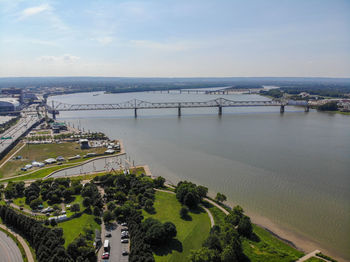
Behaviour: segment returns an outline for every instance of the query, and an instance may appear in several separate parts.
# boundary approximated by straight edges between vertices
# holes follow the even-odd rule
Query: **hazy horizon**
[[[73,1],[42,1],[0,0],[0,77],[44,77],[67,76],[129,77],[269,77],[317,77],[350,78],[350,2],[345,0],[325,1],[276,1],[235,1],[223,0],[214,2],[209,0],[175,1]]]

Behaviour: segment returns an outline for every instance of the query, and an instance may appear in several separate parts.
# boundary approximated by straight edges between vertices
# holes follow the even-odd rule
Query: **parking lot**
[[[104,242],[107,238],[110,242],[110,258],[108,259],[103,260],[102,257],[103,249],[103,245],[98,255],[98,261],[100,261],[127,262],[129,256],[123,256],[121,252],[125,251],[129,252],[129,243],[121,243],[121,229],[124,228],[120,225],[115,223],[110,226],[106,228],[102,232],[102,246]],[[106,237],[104,236],[110,232],[111,236],[112,237]]]

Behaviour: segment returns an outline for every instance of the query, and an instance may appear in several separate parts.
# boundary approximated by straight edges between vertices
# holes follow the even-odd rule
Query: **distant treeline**
[[[244,89],[259,88],[264,85],[271,85],[280,87],[284,91],[291,93],[309,92],[311,94],[322,92],[323,96],[336,96],[337,94],[350,92],[350,78],[303,78],[245,77],[207,78],[134,78],[112,77],[20,77],[18,78],[0,78],[0,88],[14,87],[23,88],[27,87],[40,88],[65,87],[64,93],[88,92],[97,91],[105,91],[111,93],[117,93],[164,90],[188,89],[218,87],[233,87],[239,89]],[[52,94],[59,94],[63,92],[58,91]]]

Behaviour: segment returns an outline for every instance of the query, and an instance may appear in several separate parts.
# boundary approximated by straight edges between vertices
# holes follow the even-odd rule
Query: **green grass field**
[[[101,226],[96,223],[93,215],[89,215],[84,213],[81,216],[58,224],[57,227],[61,227],[63,230],[65,242],[64,246],[66,247],[76,238],[80,235],[84,235],[84,230],[85,228],[90,229],[94,231],[97,229],[101,230]]]
[[[74,156],[79,154],[79,155],[83,156],[89,153],[103,154],[106,149],[104,147],[98,148],[94,148],[81,150],[79,144],[71,142],[66,142],[59,144],[35,144],[27,145],[20,150],[15,156],[22,156],[22,159],[16,160],[10,159],[0,170],[0,178],[4,178],[29,173],[37,168],[34,168],[30,170],[26,171],[21,171],[21,168],[33,161],[37,161],[41,162],[48,158],[55,158],[59,156],[62,156],[66,158]],[[65,163],[75,163],[87,160],[82,158],[77,160],[71,161]],[[19,147],[15,147],[14,149],[10,151],[8,155],[12,155]],[[39,168],[36,169],[41,170]],[[54,166],[55,164],[51,165]]]
[[[192,249],[197,249],[201,247],[204,240],[208,237],[210,229],[210,220],[207,214],[204,210],[194,213],[190,211],[191,220],[185,220],[181,219],[179,213],[181,206],[174,194],[162,192],[156,192],[156,199],[154,205],[156,213],[152,215],[144,211],[143,215],[145,218],[152,217],[161,221],[162,222],[171,221],[176,225],[177,231],[177,235],[176,240],[172,242],[169,246],[161,248],[155,252],[155,259],[157,262],[170,261],[177,262],[188,261],[187,257]]]
[[[54,171],[65,168],[70,167],[76,165],[74,164],[68,164],[64,165],[58,165],[40,169],[32,173],[25,175],[17,177],[10,178],[1,180],[0,183],[12,181],[15,182],[21,181],[38,179],[43,178],[48,175]]]
[[[264,229],[253,224],[253,230],[260,240],[261,241],[255,241],[244,239],[242,242],[244,254],[253,262],[272,261],[294,261],[303,256],[304,254],[296,249],[288,245],[280,240]]]

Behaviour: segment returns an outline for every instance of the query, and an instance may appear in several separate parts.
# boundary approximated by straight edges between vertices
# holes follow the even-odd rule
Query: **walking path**
[[[0,227],[9,232],[17,238],[17,239],[23,247],[25,252],[25,254],[28,260],[28,262],[34,262],[34,259],[31,252],[29,247],[25,240],[18,234],[13,231],[5,226],[6,225],[0,224]]]
[[[229,212],[221,206],[212,200],[207,198],[205,198],[203,199],[207,201],[218,208],[222,211],[227,215],[229,214]]]
[[[312,257],[316,257],[316,254],[321,252],[318,250],[314,250],[314,251],[307,254],[296,261],[297,262],[302,262],[307,260]],[[327,262],[330,262],[327,260],[317,256],[318,259],[323,260]]]
[[[208,209],[202,205],[200,205],[207,213],[210,219],[211,225],[212,228],[215,224],[214,218],[213,218],[212,214],[209,209]]]

